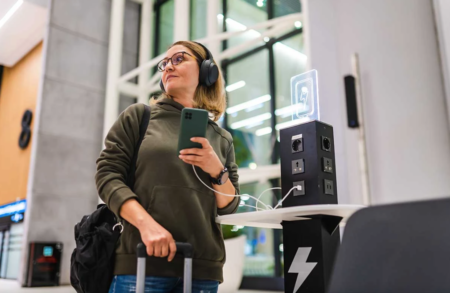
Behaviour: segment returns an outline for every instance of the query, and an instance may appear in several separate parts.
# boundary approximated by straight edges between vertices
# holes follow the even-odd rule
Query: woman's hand
[[[199,143],[202,145],[202,149],[198,148],[187,149],[180,151],[179,158],[185,162],[185,163],[194,165],[200,167],[204,172],[209,173],[211,177],[215,178],[219,176],[220,172],[225,168],[207,139],[199,137],[195,137],[190,139],[191,141]]]
[[[168,262],[172,261],[176,253],[176,245],[174,240],[172,236],[168,231],[155,221],[156,220],[151,219],[150,221],[146,221],[146,223],[138,228],[139,229],[142,240],[146,247],[147,253],[149,256],[160,257],[168,257]]]

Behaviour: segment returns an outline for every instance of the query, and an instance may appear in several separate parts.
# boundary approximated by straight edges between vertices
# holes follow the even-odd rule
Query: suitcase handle
[[[184,293],[191,293],[192,287],[192,264],[193,250],[192,245],[188,243],[184,243],[176,242],[177,253],[176,254],[184,257],[184,267],[183,290]],[[138,259],[137,268],[136,293],[144,293],[145,287],[145,262],[147,257],[146,246],[142,243],[137,244],[137,255]]]
[[[175,255],[179,255],[185,258],[192,258],[193,251],[192,246],[190,243],[175,242],[177,251]],[[139,258],[143,257],[147,257],[146,247],[143,243],[139,243],[137,246],[137,254]]]

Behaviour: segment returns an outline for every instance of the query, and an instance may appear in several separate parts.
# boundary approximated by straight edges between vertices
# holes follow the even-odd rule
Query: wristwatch
[[[227,168],[225,167],[220,173],[217,178],[214,178],[210,176],[210,180],[213,184],[218,185],[223,185],[227,181],[229,177],[229,173]]]

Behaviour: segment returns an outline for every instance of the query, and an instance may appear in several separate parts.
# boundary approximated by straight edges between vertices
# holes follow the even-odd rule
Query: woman
[[[175,256],[175,241],[192,243],[194,249],[193,266],[193,292],[217,292],[218,284],[223,281],[222,268],[225,261],[224,243],[220,227],[215,221],[216,216],[234,213],[239,205],[239,198],[222,195],[207,188],[198,179],[192,169],[193,164],[202,181],[210,184],[213,189],[224,194],[239,194],[238,177],[233,144],[231,135],[215,123],[225,110],[225,98],[224,83],[220,70],[205,78],[204,65],[211,68],[216,65],[204,63],[213,57],[201,44],[183,41],[172,44],[158,67],[162,74],[161,86],[165,92],[156,105],[152,106],[150,121],[139,151],[136,167],[134,192],[126,186],[125,179],[139,134],[139,127],[144,108],[143,104],[135,104],[127,108],[119,117],[107,135],[104,148],[97,162],[96,182],[100,197],[116,215],[123,219],[124,229],[116,250],[114,277],[109,293],[135,292],[136,276],[136,245],[141,241],[146,245],[148,256],[146,270],[146,292],[183,292],[183,259]],[[181,111],[184,107],[199,108],[209,111],[214,121],[209,120],[205,138],[191,138],[202,145],[202,149],[187,149],[177,153],[177,148]],[[211,84],[218,75],[217,81]]]

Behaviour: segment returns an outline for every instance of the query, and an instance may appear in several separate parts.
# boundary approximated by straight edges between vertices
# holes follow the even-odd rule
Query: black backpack
[[[115,250],[117,242],[123,229],[122,223],[118,222],[114,213],[109,210],[105,204],[100,204],[94,212],[90,215],[84,216],[80,222],[75,225],[75,235],[76,247],[73,252],[71,258],[70,280],[77,293],[108,293],[113,277],[114,262]],[[139,140],[135,147],[134,155],[129,170],[127,178],[127,184],[132,190],[134,183],[137,155],[148,125],[150,118],[150,107],[145,104],[145,110],[141,121],[139,130],[140,136]]]

